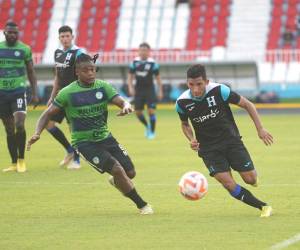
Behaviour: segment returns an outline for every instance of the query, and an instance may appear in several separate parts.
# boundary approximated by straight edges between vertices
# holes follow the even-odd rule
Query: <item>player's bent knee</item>
[[[118,177],[125,176],[126,174],[124,170],[117,161],[116,163],[115,161],[115,163],[112,168],[111,171],[111,175],[115,176],[113,177]]]
[[[226,181],[222,183],[223,187],[230,192],[234,191],[235,187],[236,187],[236,183],[231,181]]]
[[[16,131],[19,132],[24,132],[25,128],[24,123],[16,123],[15,127],[16,125]]]
[[[127,171],[126,173],[129,178],[132,179],[136,176],[136,174],[135,170],[129,170],[131,171]]]
[[[256,184],[257,180],[256,176],[250,176],[252,177],[248,177],[244,179],[245,183],[248,184],[252,185]]]

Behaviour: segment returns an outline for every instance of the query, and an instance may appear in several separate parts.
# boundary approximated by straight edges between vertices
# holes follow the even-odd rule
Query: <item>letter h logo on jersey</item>
[[[216,106],[216,102],[214,98],[214,96],[210,96],[212,97],[207,97],[206,99],[208,103],[208,107]]]

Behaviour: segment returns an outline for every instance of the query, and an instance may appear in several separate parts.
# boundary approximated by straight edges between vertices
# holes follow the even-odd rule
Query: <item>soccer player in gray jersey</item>
[[[207,79],[205,67],[199,64],[190,67],[187,72],[187,85],[189,89],[184,92],[176,101],[176,109],[181,120],[182,131],[189,141],[192,149],[198,152],[198,154],[203,160],[211,175],[226,188],[233,197],[251,206],[261,210],[261,217],[269,217],[272,212],[272,207],[256,198],[250,191],[236,183],[231,173],[231,169],[237,171],[245,182],[250,185],[257,186],[257,174],[250,156],[242,141],[232,113],[229,104],[234,104],[246,110],[250,116],[256,128],[259,138],[267,145],[273,144],[273,137],[263,126],[255,107],[249,100],[233,91],[225,85],[211,82]]]
[[[72,82],[76,80],[77,78],[75,71],[75,63],[76,59],[79,55],[83,53],[83,50],[72,43],[74,38],[72,30],[69,26],[63,26],[58,29],[59,36],[59,40],[62,47],[57,49],[54,53],[55,67],[55,75],[53,87],[52,92],[47,105],[49,106],[53,101],[57,94],[59,90],[67,86]],[[47,126],[47,130],[65,149],[67,153],[64,159],[60,162],[60,166],[67,166],[67,169],[80,169],[80,161],[79,156],[73,148],[64,134],[56,125],[56,122],[60,123],[63,121],[65,114],[62,112],[52,117]]]
[[[123,194],[134,202],[139,210],[140,214],[153,214],[151,206],[144,201],[137,192],[131,180],[135,175],[135,170],[132,162],[127,152],[117,141],[110,132],[107,125],[108,107],[108,103],[110,102],[118,106],[121,110],[118,116],[123,116],[132,112],[133,110],[130,104],[123,99],[109,83],[101,80],[95,79],[96,73],[96,67],[91,57],[85,54],[81,54],[76,61],[76,72],[79,80],[72,83],[60,91],[53,102],[41,116],[38,122],[35,133],[28,142],[28,148],[40,138],[40,135],[52,115],[58,114],[63,109],[70,124],[71,130],[72,144],[93,167],[101,173],[107,172],[112,175],[110,183],[120,190]]]
[[[145,134],[148,139],[155,139],[155,133],[156,117],[155,112],[157,99],[156,96],[154,83],[153,76],[155,77],[158,87],[158,98],[160,101],[163,97],[163,93],[162,84],[159,72],[159,66],[150,55],[150,46],[146,43],[142,43],[139,47],[139,57],[135,58],[133,62],[130,64],[128,76],[128,90],[130,96],[134,96],[135,108],[136,116],[140,121],[146,128],[146,132]],[[147,104],[149,119],[149,125],[143,113],[144,105]],[[136,81],[135,88],[133,85],[133,80],[135,76]]]

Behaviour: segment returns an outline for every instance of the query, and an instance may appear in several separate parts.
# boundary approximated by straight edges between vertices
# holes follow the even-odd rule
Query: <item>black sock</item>
[[[128,193],[124,195],[126,196],[132,200],[136,205],[139,209],[147,205],[147,203],[140,197],[138,193],[137,193],[135,188],[134,188]]]
[[[151,132],[153,132],[154,134],[155,130],[156,120],[156,116],[157,115],[153,114],[152,115],[151,114],[149,118],[150,120]]]
[[[13,135],[11,135],[7,136],[7,145],[11,158],[13,164],[16,164],[17,162],[18,155],[18,151],[17,147],[16,138],[15,134]]]
[[[22,131],[17,131],[16,134],[16,140],[18,151],[18,158],[23,159],[24,159],[25,152],[26,140],[26,131],[24,130]]]
[[[255,197],[254,197],[252,193],[246,189],[238,185],[237,185],[234,191],[230,193],[233,197],[253,207],[257,208],[261,210],[263,206],[266,206],[267,204],[259,200]]]
[[[80,156],[76,150],[74,150],[74,161],[78,163],[80,163]]]
[[[68,141],[64,134],[58,127],[54,126],[53,128],[47,130],[61,145],[65,148],[68,153],[70,153],[74,151],[72,147]]]
[[[138,118],[143,125],[144,123],[144,126],[148,127],[148,124],[146,120],[144,115],[142,114],[136,116],[138,117]]]

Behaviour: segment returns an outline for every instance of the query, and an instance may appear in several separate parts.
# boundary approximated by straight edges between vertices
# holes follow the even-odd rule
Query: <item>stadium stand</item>
[[[210,50],[214,46],[226,46],[227,35],[228,31],[228,20],[230,13],[231,0],[213,0],[209,1],[203,0],[194,0],[191,6],[191,16],[189,26],[188,36],[186,48],[189,50],[199,49],[204,50]]]
[[[26,43],[31,45],[33,51],[37,53],[42,53],[45,49],[48,33],[49,21],[51,16],[51,12],[53,5],[53,0],[3,0],[0,3],[0,20],[2,30],[3,26],[8,20],[12,20],[19,24],[20,30],[20,39]]]
[[[82,2],[80,17],[77,32],[77,43],[79,46],[84,47],[89,51],[112,51],[115,47],[116,33],[121,2],[120,0],[113,0],[109,1],[101,0],[96,1],[90,0],[86,0]]]
[[[231,61],[243,61],[248,60],[257,62],[259,79],[264,84],[299,84],[300,78],[300,0],[272,0],[268,1],[254,0],[192,0],[177,4],[175,0],[154,1],[148,0],[70,0],[66,1],[58,0],[0,0],[0,30],[8,20],[13,20],[20,25],[20,39],[31,46],[34,53],[35,63],[53,64],[53,52],[59,45],[57,30],[60,26],[67,24],[73,28],[76,38],[76,44],[85,48],[90,52],[102,52],[101,59],[103,63],[126,63],[132,60],[136,55],[136,49],[141,42],[146,41],[153,47],[152,55],[157,61],[169,63],[173,62],[214,61],[222,62]]]
[[[296,0],[273,0],[270,25],[268,37],[267,49],[283,49],[300,48],[300,37],[296,37],[298,32],[297,20],[300,10],[300,1]]]
[[[175,0],[156,1],[144,0],[146,1],[124,0],[121,6],[117,39],[116,46],[117,49],[128,49],[137,48],[142,41],[146,41],[155,49],[183,49],[185,45],[189,15],[189,8],[187,4],[182,4],[175,8]]]

